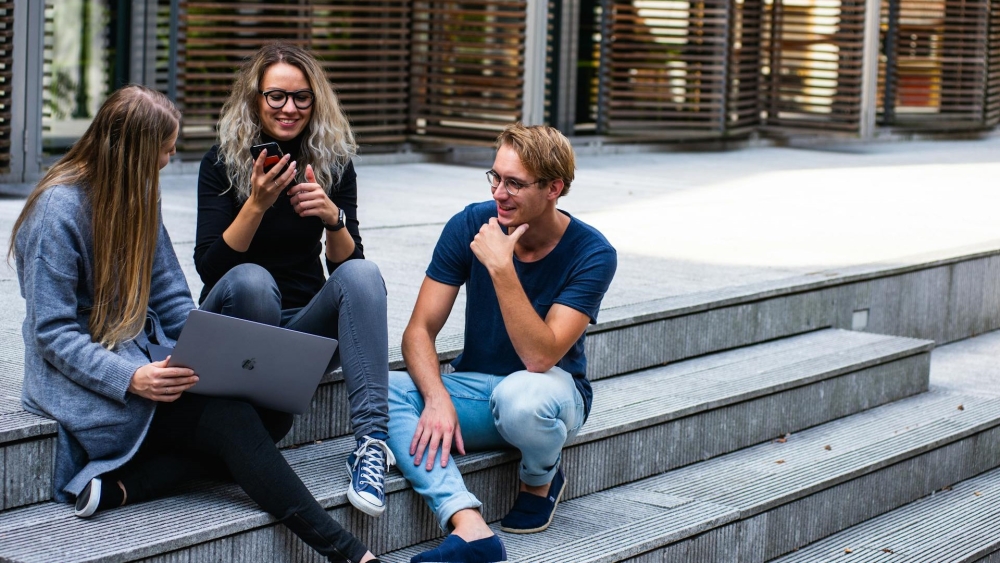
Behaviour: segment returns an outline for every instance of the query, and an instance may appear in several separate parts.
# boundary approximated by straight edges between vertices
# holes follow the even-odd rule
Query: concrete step
[[[791,435],[784,443],[767,443],[561,504],[550,530],[542,534],[523,536],[500,533],[507,545],[511,562],[554,563],[656,562],[727,561],[751,563],[768,561],[959,481],[1000,465],[1000,399],[933,391]],[[1000,490],[992,487],[987,498],[970,500],[984,509],[974,513],[990,531],[996,547]],[[415,553],[433,547],[434,541],[381,556],[384,562],[406,562]],[[800,552],[780,561],[855,561],[844,556],[844,542],[835,542],[840,549],[836,558],[799,559]],[[938,514],[925,525],[941,528],[943,515]],[[910,561],[882,553],[883,558],[862,561]],[[955,496],[973,497],[963,485]],[[913,561],[945,561],[935,557]]]
[[[570,478],[567,500],[768,440],[926,390],[930,342],[830,329],[753,346],[594,382],[595,402],[591,418],[563,454]],[[75,520],[69,507],[47,503],[0,513],[0,559],[18,561],[134,560],[180,550],[176,557],[199,561],[225,551],[227,560],[266,552],[265,560],[292,561],[308,558],[299,542],[252,505],[235,486],[207,484],[172,497],[103,513],[88,522]],[[440,532],[427,508],[394,468],[388,481],[389,507],[382,519],[369,519],[348,506],[344,493],[348,479],[342,463],[352,445],[346,437],[287,450],[284,454],[314,494],[333,516],[357,534],[378,554],[438,537]],[[498,520],[514,500],[517,455],[512,452],[481,452],[457,459],[470,488],[485,502],[484,514]],[[121,534],[128,529],[145,530],[140,534]]]
[[[1000,561],[1000,470],[993,470],[984,474],[938,491],[929,496],[864,523],[857,525],[774,561],[774,563],[824,563],[835,560],[856,563],[870,563],[890,561],[905,563],[969,563],[991,561]]]

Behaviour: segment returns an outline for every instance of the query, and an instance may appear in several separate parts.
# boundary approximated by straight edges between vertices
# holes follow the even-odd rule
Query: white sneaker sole
[[[90,481],[87,500],[84,506],[80,507],[78,502],[75,508],[74,515],[80,518],[88,518],[95,514],[98,509],[100,501],[102,489],[102,481],[98,477]]]

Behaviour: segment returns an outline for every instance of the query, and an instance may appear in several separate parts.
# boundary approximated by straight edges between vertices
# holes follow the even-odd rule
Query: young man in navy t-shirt
[[[519,467],[520,491],[513,507],[500,523],[504,531],[523,534],[547,529],[565,486],[566,476],[560,467],[562,447],[578,433],[590,410],[593,393],[586,377],[585,330],[595,319],[617,266],[616,251],[598,231],[555,207],[559,198],[568,192],[574,176],[575,160],[570,142],[553,127],[513,125],[499,135],[494,166],[487,174],[494,200],[470,205],[448,222],[438,242],[401,345],[408,372],[390,372],[390,446],[405,477],[426,500],[443,528],[454,530],[439,547],[414,557],[411,561],[460,562],[506,561],[505,548],[480,515],[481,502],[469,492],[449,452],[515,447],[523,454]],[[467,286],[464,352],[452,363],[456,372],[441,376],[434,340],[447,319],[462,284]]]

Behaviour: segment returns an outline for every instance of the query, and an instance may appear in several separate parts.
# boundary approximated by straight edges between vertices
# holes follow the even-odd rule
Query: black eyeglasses
[[[282,109],[286,104],[290,96],[295,107],[301,110],[308,109],[314,101],[315,97],[314,92],[308,89],[289,92],[284,90],[276,89],[265,91],[259,93],[264,96],[267,103],[272,109]]]
[[[513,196],[517,195],[522,188],[542,182],[544,180],[537,180],[533,182],[525,183],[514,180],[509,177],[502,182],[505,190],[509,195]],[[491,187],[491,192],[494,193],[501,183],[501,177],[493,170],[486,171],[486,175]]]

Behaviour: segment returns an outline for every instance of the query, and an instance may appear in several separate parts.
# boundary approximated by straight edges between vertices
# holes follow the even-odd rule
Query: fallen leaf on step
[[[885,553],[892,554],[894,553],[894,551],[888,548],[884,548],[881,550]]]
[[[781,464],[785,463],[785,460],[781,459],[774,462],[777,464]]]
[[[779,439],[775,439],[774,442],[779,443],[786,443],[788,439],[784,438],[777,438]]]
[[[960,411],[964,411],[964,406],[961,404],[956,408]]]
[[[953,487],[951,486],[946,486],[941,489],[941,490],[945,491],[949,491],[953,490]]]
[[[832,449],[833,448],[829,445],[827,445],[823,448],[827,451],[831,451]]]
[[[853,553],[853,550],[849,548],[845,548],[844,551],[847,554]]]
[[[974,495],[978,497],[979,496],[981,496],[981,492],[976,491],[975,493],[974,491]]]

